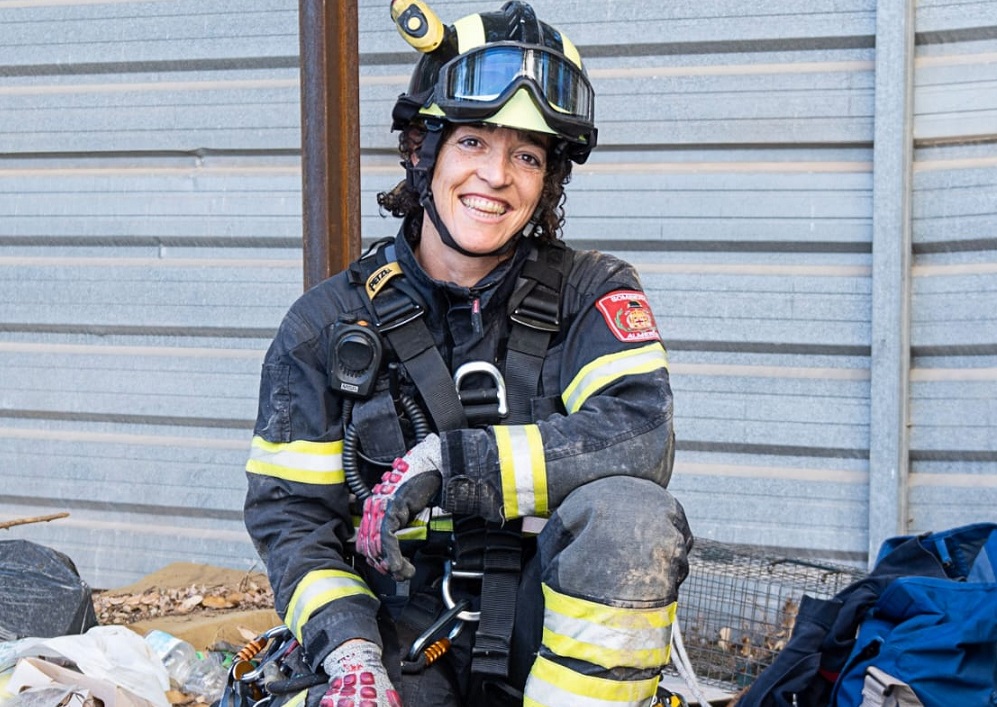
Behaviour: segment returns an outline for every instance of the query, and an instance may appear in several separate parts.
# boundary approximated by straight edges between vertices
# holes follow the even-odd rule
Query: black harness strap
[[[438,431],[467,428],[467,421],[450,373],[423,319],[425,308],[418,302],[416,296],[397,282],[391,282],[395,277],[403,275],[401,268],[393,259],[393,246],[388,246],[378,251],[372,272],[358,273],[364,284],[364,288],[374,311],[376,328],[387,340],[417,388]]]
[[[521,281],[508,304],[511,326],[505,363],[505,377],[509,411],[504,423],[523,424],[533,422],[532,402],[538,391],[543,362],[552,337],[560,330],[560,296],[570,262],[566,248],[560,241],[539,244],[537,259],[528,261],[521,272]],[[480,618],[472,654],[472,672],[502,677],[508,675],[517,596],[522,564],[522,524],[520,520],[503,524],[487,523],[484,528],[485,538]]]
[[[542,367],[552,336],[560,330],[560,296],[570,263],[566,247],[560,241],[544,242],[539,249],[537,260],[528,261],[521,273],[521,282],[509,303],[509,316],[512,323],[505,365],[505,376],[510,412],[508,422],[523,424],[533,421],[532,399],[537,395]]]

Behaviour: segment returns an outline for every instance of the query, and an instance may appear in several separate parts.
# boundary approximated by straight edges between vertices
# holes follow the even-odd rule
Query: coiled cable
[[[373,494],[363,478],[359,464],[361,458],[373,465],[387,468],[391,468],[391,462],[382,462],[363,455],[359,447],[359,432],[352,418],[353,401],[348,399],[344,401],[343,414],[345,425],[342,454],[342,460],[345,478],[350,490],[361,504]],[[402,394],[397,398],[404,415],[412,425],[416,442],[420,442],[432,432],[428,417],[412,397]]]

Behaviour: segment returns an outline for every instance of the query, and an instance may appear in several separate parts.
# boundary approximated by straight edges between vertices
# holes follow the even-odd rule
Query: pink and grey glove
[[[402,555],[396,533],[405,526],[419,513],[428,507],[441,491],[442,479],[441,444],[438,435],[430,434],[403,457],[395,460],[391,471],[385,473],[380,483],[374,486],[372,495],[366,499],[356,542],[357,551],[367,557],[368,563],[382,574],[389,574],[397,581],[405,581],[415,574],[415,567]]]
[[[392,685],[381,660],[381,649],[377,644],[361,639],[354,639],[344,643],[330,653],[323,662],[323,667],[330,680],[328,690],[319,703],[320,707],[403,707],[399,694]]]

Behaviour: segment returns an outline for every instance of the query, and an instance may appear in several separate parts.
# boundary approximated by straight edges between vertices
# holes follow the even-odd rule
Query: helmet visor
[[[534,45],[523,45],[516,43],[491,43],[469,51],[447,62],[440,70],[434,100],[447,117],[453,120],[481,120],[496,114],[519,87],[525,86],[530,89],[546,122],[557,132],[574,139],[580,139],[592,130],[594,119],[594,93],[586,76],[578,66],[558,52]]]

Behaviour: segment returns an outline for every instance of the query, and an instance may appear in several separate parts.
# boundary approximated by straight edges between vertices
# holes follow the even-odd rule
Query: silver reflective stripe
[[[676,602],[663,607],[638,609],[608,606],[558,593],[544,584],[545,609],[543,633],[543,644],[556,655],[585,661],[608,669],[617,667],[656,668],[665,666],[670,660],[671,627],[675,620]]]
[[[529,515],[543,516],[548,515],[547,476],[542,439],[537,425],[519,426],[497,426],[493,428],[497,443],[502,484],[504,513],[507,520]]]

